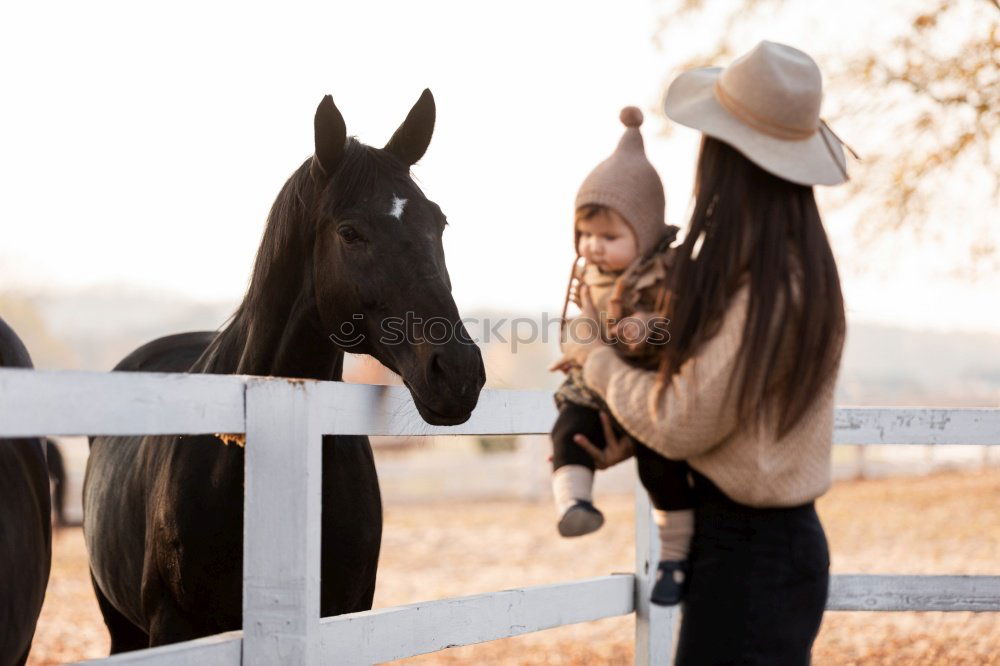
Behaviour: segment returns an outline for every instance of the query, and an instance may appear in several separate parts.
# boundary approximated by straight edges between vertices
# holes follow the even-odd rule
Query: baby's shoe
[[[584,500],[576,500],[574,504],[565,511],[558,523],[558,531],[562,537],[573,537],[585,535],[596,531],[603,525],[604,519],[603,515],[591,502]]]
[[[686,590],[690,571],[688,560],[678,561],[661,561],[658,566],[657,579],[651,594],[651,602],[658,605],[669,606],[678,604],[682,599]]]

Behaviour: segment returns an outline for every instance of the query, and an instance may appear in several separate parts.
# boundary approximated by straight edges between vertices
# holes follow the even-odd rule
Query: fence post
[[[246,442],[243,601],[243,665],[282,664],[301,665],[318,663],[319,643],[321,477],[322,469],[321,431],[311,397],[314,388],[310,382],[249,379],[246,388]]]
[[[651,507],[648,495],[641,482],[637,481],[635,492],[635,542],[636,546],[635,593],[636,622],[635,627],[635,662],[636,666],[663,666],[671,663],[673,654],[673,629],[678,607],[665,607],[651,604],[649,598],[655,581],[659,559],[659,539],[657,527],[652,519]]]

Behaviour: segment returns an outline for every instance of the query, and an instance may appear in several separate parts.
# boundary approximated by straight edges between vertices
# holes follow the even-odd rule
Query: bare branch
[[[855,134],[882,137],[863,147],[866,161],[854,167],[855,176],[849,191],[876,198],[873,208],[859,219],[855,230],[859,237],[873,238],[904,229],[920,238],[942,196],[954,199],[956,187],[966,187],[964,173],[977,173],[976,183],[982,183],[984,174],[988,187],[968,192],[982,200],[987,208],[980,217],[963,222],[971,232],[980,229],[980,237],[970,249],[969,258],[985,266],[991,254],[1000,255],[998,243],[985,241],[996,233],[985,221],[996,217],[1000,211],[1000,153],[994,148],[1000,133],[1000,21],[986,5],[937,0],[925,0],[915,5],[901,32],[882,43],[869,45],[843,60],[838,71],[827,71],[829,98],[836,104],[829,118],[840,118]],[[680,65],[685,68],[731,59],[733,36],[741,26],[762,20],[751,11],[769,4],[772,11],[781,11],[786,0],[750,0],[721,6],[708,0],[680,0],[661,17],[659,33],[677,29],[679,16],[688,24],[697,18],[714,21],[719,37]],[[964,41],[956,42],[955,25],[966,26]],[[891,140],[884,140],[887,123],[892,123]],[[989,1],[1000,10],[1000,0]]]

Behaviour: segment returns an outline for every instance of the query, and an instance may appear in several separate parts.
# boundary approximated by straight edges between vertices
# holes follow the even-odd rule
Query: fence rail
[[[320,446],[322,434],[415,435],[458,434],[547,434],[556,414],[549,394],[545,392],[485,390],[472,417],[462,426],[436,427],[421,421],[404,388],[249,377],[143,373],[105,373],[0,369],[0,437],[59,435],[107,435],[245,433],[247,437],[244,562],[244,630],[117,656],[103,661],[118,664],[165,664],[372,663],[618,615],[636,614],[636,663],[669,663],[676,610],[649,605],[648,598],[656,568],[658,544],[646,493],[636,492],[636,572],[325,618],[319,618],[319,576]],[[828,610],[873,610],[1000,611],[1000,576],[833,575]],[[835,442],[845,444],[1000,444],[1000,409],[842,408],[836,411]]]
[[[864,611],[1000,611],[1000,576],[938,575],[833,575],[827,610]]]
[[[323,655],[335,655],[345,663],[372,664],[440,650],[450,647],[485,642],[566,625],[630,614],[634,609],[634,579],[631,574],[607,576],[566,583],[538,586],[409,605],[321,619],[321,643]]]
[[[1000,445],[1000,409],[941,409],[913,407],[909,408],[839,408],[835,414],[834,443],[874,445],[883,444],[908,445]]]

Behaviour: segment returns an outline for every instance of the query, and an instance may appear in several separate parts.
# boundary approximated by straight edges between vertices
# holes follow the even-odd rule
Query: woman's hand
[[[565,375],[574,367],[574,363],[565,355],[548,367],[549,372],[562,371]]]
[[[620,437],[616,436],[612,427],[610,418],[606,412],[600,411],[600,416],[606,444],[604,450],[599,449],[583,434],[574,434],[574,442],[582,448],[594,459],[596,468],[603,470],[630,458],[635,454],[635,444],[631,437],[624,434]]]
[[[562,342],[561,349],[564,355],[550,367],[550,371],[561,370],[565,372],[572,367],[582,367],[590,353],[605,346],[600,334],[598,313],[587,286],[583,285],[580,291],[582,304],[580,317],[573,320],[567,327],[569,334],[568,338]]]
[[[661,319],[657,313],[646,311],[636,311],[629,315],[619,320],[610,329],[611,336],[620,344],[625,346],[628,350],[633,352],[637,350],[646,342],[653,330],[653,323]]]

